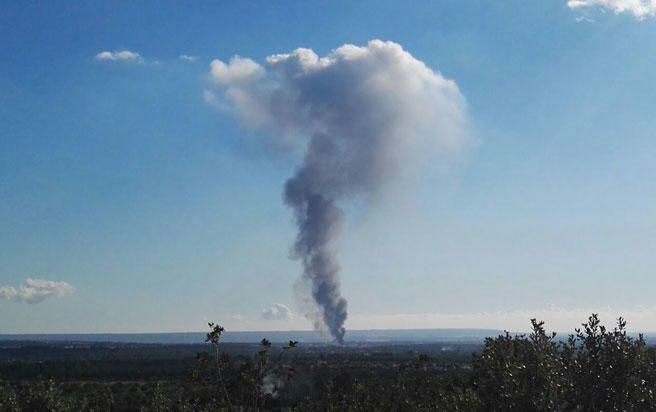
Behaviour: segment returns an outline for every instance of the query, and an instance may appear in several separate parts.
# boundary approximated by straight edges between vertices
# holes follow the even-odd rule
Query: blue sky
[[[321,56],[344,44],[366,45],[371,38],[394,41],[426,65],[456,83],[465,99],[472,146],[456,155],[434,160],[410,186],[378,205],[345,204],[347,226],[339,242],[343,294],[349,301],[348,327],[446,326],[520,328],[534,313],[551,321],[555,329],[571,327],[593,309],[612,316],[623,314],[640,330],[654,330],[656,246],[654,104],[656,97],[656,19],[614,8],[612,0],[597,2],[593,8],[571,8],[565,0],[484,2],[456,1],[267,2],[198,2],[192,6],[168,2],[5,2],[0,9],[0,284],[18,290],[27,278],[68,282],[75,290],[31,304],[15,299],[0,300],[0,332],[173,331],[202,329],[205,321],[216,320],[233,329],[309,328],[311,324],[300,316],[293,288],[302,268],[288,256],[295,234],[291,211],[282,202],[282,187],[300,162],[293,155],[273,152],[261,134],[203,100],[203,91],[212,90],[209,62],[239,55],[262,63],[267,56],[306,46]],[[140,60],[97,60],[102,51],[139,52]],[[279,316],[262,316],[275,302],[291,309]],[[182,54],[197,57],[193,62],[178,58]]]

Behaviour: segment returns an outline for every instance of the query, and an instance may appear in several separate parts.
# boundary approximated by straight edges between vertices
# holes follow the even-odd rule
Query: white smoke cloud
[[[105,61],[141,61],[143,60],[140,54],[138,53],[127,50],[120,51],[116,51],[112,52],[108,51],[104,51],[100,52],[95,56],[96,60]]]
[[[567,4],[570,9],[581,9],[593,7],[600,7],[604,9],[610,10],[617,14],[624,13],[631,13],[637,20],[642,20],[648,17],[656,17],[656,0],[568,0]]]
[[[419,156],[432,151],[459,149],[467,143],[465,101],[456,84],[431,69],[395,43],[372,40],[365,46],[343,45],[321,59],[313,50],[300,48],[290,53],[269,56],[263,66],[250,59],[235,56],[227,63],[220,60],[212,60],[210,75],[222,94],[205,93],[204,98],[212,107],[230,107],[246,126],[265,131],[278,145],[304,149],[304,158],[295,175],[285,183],[284,201],[294,211],[298,231],[292,255],[303,264],[303,280],[307,285],[317,310],[306,310],[305,315],[319,327],[322,323],[338,342],[342,342],[345,333],[344,324],[347,317],[347,300],[340,294],[339,265],[332,245],[342,226],[341,203],[358,198],[371,199],[407,169],[418,167]]]
[[[269,56],[263,66],[250,59],[234,56],[227,64],[220,60],[212,60],[210,76],[247,127],[264,129],[275,139],[294,144],[304,144],[316,134],[340,134],[345,141],[359,141],[364,145],[375,143],[367,139],[384,139],[387,143],[379,156],[394,158],[399,147],[416,145],[419,140],[427,140],[437,148],[459,148],[467,142],[465,130],[465,101],[455,82],[432,70],[396,43],[373,40],[366,46],[343,45],[324,57],[319,58],[311,49],[300,48],[290,53]],[[359,163],[365,155],[355,150],[347,163]]]
[[[211,62],[211,75],[217,84],[238,84],[243,82],[247,82],[258,79],[263,73],[263,68],[252,60],[247,58],[242,58],[238,56],[234,56],[228,64],[216,59]]]
[[[270,307],[264,310],[261,315],[261,318],[267,320],[286,320],[291,319],[294,315],[290,308],[283,304],[277,303],[273,303]]]
[[[10,286],[4,286],[0,287],[0,300],[8,300],[32,304],[40,302],[49,297],[62,297],[71,294],[74,290],[73,286],[63,281],[51,281],[43,279],[35,279],[27,278],[22,285],[17,288]]]

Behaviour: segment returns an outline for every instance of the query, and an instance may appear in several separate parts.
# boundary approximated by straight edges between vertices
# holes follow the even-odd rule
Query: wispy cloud
[[[74,290],[73,286],[66,282],[62,281],[51,281],[43,279],[35,279],[27,278],[20,287],[6,286],[0,286],[0,300],[7,300],[32,304],[40,302],[49,297],[62,297],[71,294]]]
[[[286,305],[278,303],[273,303],[270,307],[264,310],[261,315],[261,318],[267,320],[286,320],[290,319],[295,316],[292,311]]]
[[[198,58],[199,57],[185,54],[181,54],[178,58],[181,60],[189,62],[195,62]]]
[[[637,20],[642,20],[648,17],[656,17],[656,0],[568,0],[567,4],[570,9],[582,9],[594,7],[610,10],[617,14],[624,13],[631,13]]]
[[[577,23],[594,23],[595,21],[595,20],[585,16],[580,16],[575,19]]]
[[[96,54],[95,59],[101,61],[126,61],[143,62],[142,56],[138,53],[131,51],[125,50],[110,52],[112,51],[102,51]]]

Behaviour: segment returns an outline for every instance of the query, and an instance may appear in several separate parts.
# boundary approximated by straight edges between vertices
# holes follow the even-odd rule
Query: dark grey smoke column
[[[320,308],[323,322],[339,344],[343,343],[345,331],[344,324],[347,317],[347,301],[341,295],[338,275],[339,267],[334,253],[330,248],[330,242],[337,234],[341,225],[342,214],[330,194],[330,187],[313,187],[312,183],[316,181],[321,168],[314,164],[312,160],[317,158],[315,151],[322,146],[319,142],[320,137],[314,139],[303,165],[297,172],[295,176],[287,181],[284,196],[286,204],[294,210],[299,231],[294,246],[294,256],[302,261],[304,271],[303,276],[311,285],[313,298]]]
[[[425,156],[438,149],[459,149],[465,142],[465,104],[456,84],[430,69],[396,43],[372,40],[365,46],[343,45],[321,59],[311,49],[297,49],[291,53],[268,56],[264,67],[250,59],[234,56],[228,64],[216,59],[211,63],[211,77],[222,92],[225,102],[208,90],[204,96],[207,102],[223,110],[234,110],[248,127],[257,128],[272,137],[275,146],[305,152],[302,164],[285,184],[284,201],[294,211],[298,232],[293,248],[293,257],[303,262],[303,281],[311,288],[313,306],[305,309],[305,315],[319,329],[327,328],[337,342],[343,343],[348,302],[341,296],[338,265],[333,242],[343,226],[340,206],[358,199],[362,205],[377,201],[390,183],[412,168],[416,170]]]

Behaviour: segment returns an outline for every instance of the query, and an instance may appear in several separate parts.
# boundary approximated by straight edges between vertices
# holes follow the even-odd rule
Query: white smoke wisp
[[[51,281],[43,279],[35,279],[27,278],[22,285],[17,288],[10,286],[0,286],[0,300],[9,300],[19,302],[32,304],[39,303],[50,297],[62,297],[71,294],[74,290],[73,286],[63,281]]]
[[[271,396],[275,399],[279,396],[279,392],[284,386],[284,381],[277,376],[276,374],[272,373],[268,373],[262,378],[261,390],[262,392]]]
[[[456,84],[431,69],[396,43],[372,40],[365,46],[343,45],[321,59],[312,50],[300,48],[290,53],[269,56],[263,66],[248,58],[235,56],[227,63],[215,59],[211,64],[211,78],[220,90],[225,102],[246,125],[263,131],[279,145],[305,149],[305,155],[294,176],[285,183],[284,201],[294,212],[299,233],[293,248],[293,256],[303,263],[303,279],[309,286],[317,311],[309,310],[305,315],[316,324],[323,324],[338,342],[343,342],[347,303],[340,293],[339,267],[332,243],[342,228],[342,203],[355,199],[371,199],[392,181],[409,168],[416,168],[421,154],[433,151],[458,149],[467,143],[465,101]]]

